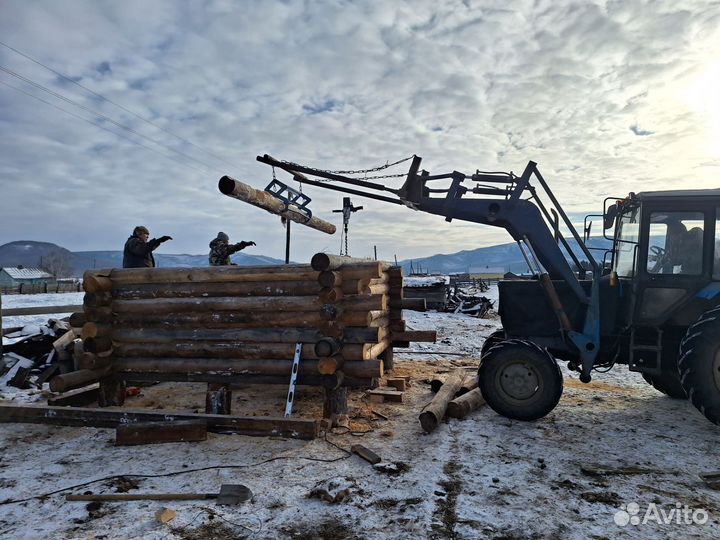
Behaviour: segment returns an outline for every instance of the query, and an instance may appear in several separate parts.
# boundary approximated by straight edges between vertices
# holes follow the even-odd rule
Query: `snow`
[[[43,306],[70,305],[82,305],[83,302],[84,292],[73,292],[69,293],[53,293],[2,295],[2,307],[6,309],[13,308]],[[2,327],[5,328],[24,326],[28,324],[42,324],[46,323],[48,319],[65,317],[71,314],[67,312],[59,313],[38,315],[16,316],[2,317]]]
[[[449,276],[443,275],[437,275],[433,276],[414,276],[404,277],[403,280],[404,286],[411,288],[432,287],[440,285],[449,285],[450,281]]]
[[[171,540],[206,538],[508,539],[704,539],[720,537],[720,493],[704,485],[697,474],[716,471],[720,429],[706,421],[687,401],[666,398],[644,382],[640,376],[620,366],[584,385],[563,367],[565,391],[558,407],[541,421],[520,422],[501,417],[485,406],[462,421],[450,420],[431,434],[422,433],[417,415],[433,396],[426,381],[457,367],[475,368],[483,339],[501,325],[496,315],[486,319],[443,313],[404,312],[408,328],[438,330],[437,344],[413,343],[408,354],[397,354],[395,375],[412,377],[403,403],[368,404],[361,391],[351,391],[351,433],[341,428],[313,441],[209,434],[207,441],[128,447],[114,447],[114,430],[21,424],[0,424],[0,499],[32,497],[115,474],[138,475],[136,493],[185,492],[217,493],[223,483],[245,484],[253,491],[254,499],[240,506],[218,506],[209,501],[105,503],[91,511],[86,503],[68,502],[62,493],[24,503],[0,505],[0,538],[86,538]],[[189,410],[204,406],[204,386],[165,383],[142,389],[141,397],[129,398],[127,406]],[[667,513],[679,505],[709,513],[705,524],[656,523],[617,525],[613,518],[630,503],[638,503],[641,519],[651,504]],[[286,387],[247,387],[234,391],[234,413],[281,414]],[[317,389],[299,388],[295,404],[296,417],[320,418],[323,394]],[[387,473],[346,452],[354,444],[362,444],[382,456]],[[351,497],[333,505],[306,496],[318,487],[333,495],[347,488]],[[68,492],[113,493],[121,482],[104,480]],[[164,506],[177,511],[177,518],[164,525],[157,522],[153,514]],[[372,409],[390,418],[386,421],[372,413]],[[484,295],[497,298],[495,289]]]

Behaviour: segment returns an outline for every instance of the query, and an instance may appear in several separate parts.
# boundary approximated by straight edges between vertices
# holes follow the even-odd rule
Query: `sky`
[[[428,172],[521,171],[533,159],[561,202],[574,217],[600,210],[604,198],[647,190],[720,187],[720,3],[716,1],[601,1],[597,2],[432,0],[394,1],[44,1],[0,1],[0,244],[16,240],[50,241],[74,251],[120,249],[136,224],[146,225],[153,236],[173,236],[157,252],[206,254],[209,241],[222,230],[234,241],[256,241],[245,253],[284,258],[286,236],[279,217],[219,193],[216,182],[225,174],[261,190],[272,180],[272,169],[254,159],[263,154],[317,168],[335,170],[369,169],[417,154]],[[404,207],[352,196],[353,204],[364,208],[351,216],[348,243],[350,256],[372,256],[392,260],[455,252],[512,241],[504,230],[412,211]],[[303,263],[317,251],[340,252],[342,193],[304,185],[314,215],[339,226],[334,236],[298,225],[292,227],[291,259]],[[291,177],[278,169],[277,179],[297,189]],[[408,161],[381,173],[407,173]],[[379,180],[397,188],[401,178]]]

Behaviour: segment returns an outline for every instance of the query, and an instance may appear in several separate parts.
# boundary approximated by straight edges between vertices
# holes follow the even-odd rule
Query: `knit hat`
[[[226,233],[222,232],[219,232],[217,235],[217,239],[224,241],[229,241],[229,237]]]
[[[133,231],[133,234],[137,236],[141,234],[145,234],[149,235],[149,230],[144,226],[136,226]]]

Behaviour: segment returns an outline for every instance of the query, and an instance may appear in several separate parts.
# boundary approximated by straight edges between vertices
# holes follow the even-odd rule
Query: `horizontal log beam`
[[[393,341],[422,342],[436,342],[437,338],[437,332],[433,330],[416,330],[410,331],[406,330],[406,331],[391,332],[391,337]]]
[[[109,367],[96,370],[90,370],[86,369],[75,371],[69,373],[58,375],[50,380],[50,390],[54,392],[62,392],[94,383],[98,381],[109,373]]]
[[[237,374],[244,375],[262,375],[285,376],[288,383],[293,363],[292,359],[284,360],[261,359],[257,360],[186,358],[117,358],[113,364],[115,373],[122,378],[131,373],[186,373],[213,372],[218,375],[228,376]],[[383,365],[381,360],[368,360],[366,361],[340,361],[339,366],[348,377],[363,379],[380,378],[383,373]],[[319,371],[319,360],[302,360],[299,365],[299,375],[317,375]]]
[[[235,388],[244,388],[249,385],[260,384],[282,385],[287,388],[290,376],[284,375],[267,375],[245,374],[241,373],[225,375],[212,372],[186,373],[155,373],[127,372],[121,374],[124,381],[131,382],[149,382],[164,381],[187,382],[199,382],[223,384],[228,384]],[[336,388],[340,386],[355,388],[376,388],[379,383],[379,378],[365,379],[353,378],[345,376],[340,378],[340,370],[332,375],[298,375],[297,386],[316,386],[328,388]]]
[[[176,283],[201,283],[214,282],[218,283],[237,282],[301,281],[315,281],[318,273],[306,264],[293,264],[289,265],[235,266],[223,266],[180,268],[147,268],[113,269],[110,275],[114,288],[130,284],[151,283],[161,284]]]
[[[212,282],[190,283],[142,283],[117,286],[113,291],[113,295],[116,299],[125,300],[156,298],[226,297],[239,296],[307,296],[318,295],[321,289],[320,285],[314,280],[283,280],[281,281],[249,281],[216,283]]]
[[[337,231],[335,225],[313,216],[309,219],[300,211],[298,207],[292,204],[287,205],[275,196],[268,192],[256,189],[244,183],[227,176],[223,176],[218,183],[218,189],[225,195],[248,203],[267,211],[272,214],[279,215],[297,223],[301,224],[328,234],[333,234]]]
[[[206,421],[209,431],[230,432],[253,436],[276,436],[310,440],[318,434],[318,423],[314,420],[293,419],[269,417],[245,417],[168,411],[154,412],[133,409],[113,410],[97,408],[38,406],[22,406],[0,405],[0,422],[9,423],[29,423],[104,428],[117,428],[117,426],[146,422],[166,422],[196,420]]]
[[[83,305],[59,305],[57,306],[39,306],[31,307],[9,308],[2,308],[2,317],[10,316],[23,315],[53,314],[72,313],[83,309]]]

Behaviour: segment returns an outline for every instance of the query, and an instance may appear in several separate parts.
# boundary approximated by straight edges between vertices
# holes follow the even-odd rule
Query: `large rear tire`
[[[492,409],[503,416],[514,419],[528,421],[543,417],[553,410],[559,401],[563,390],[563,378],[559,367],[551,355],[544,349],[529,341],[513,339],[501,342],[490,348],[482,358],[478,373],[480,390],[485,400]]]
[[[688,329],[685,337],[681,343],[678,363],[681,383],[686,392],[691,403],[709,420],[714,423],[720,425],[720,309],[716,308],[705,313],[692,325]]]
[[[643,379],[649,384],[653,386],[655,389],[673,399],[687,399],[687,394],[680,381],[679,373],[677,374],[668,371],[664,371],[659,375],[655,374],[651,375],[644,373],[642,375]]]

